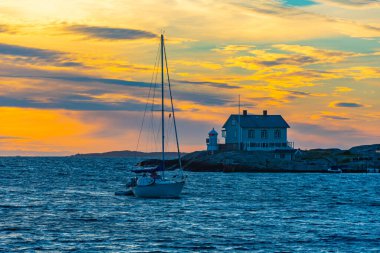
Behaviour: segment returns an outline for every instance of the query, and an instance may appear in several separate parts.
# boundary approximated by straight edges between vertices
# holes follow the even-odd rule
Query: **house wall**
[[[270,143],[277,142],[287,142],[287,129],[285,128],[250,128],[248,129],[243,129],[242,132],[242,138],[243,142],[266,142]],[[266,139],[262,139],[261,134],[262,130],[266,130],[268,135]],[[275,130],[280,130],[280,138],[276,138],[275,135]],[[253,130],[254,132],[254,138],[250,138],[249,135],[249,130]]]
[[[231,118],[226,122],[226,126],[225,128],[226,132],[225,143],[228,144],[238,143],[238,137],[239,129],[237,120],[236,120],[234,125]]]
[[[284,149],[288,149],[287,134],[287,128],[251,128],[249,129],[243,129],[243,136],[242,140],[244,149],[247,150],[269,150]],[[254,130],[254,138],[250,138],[249,134],[249,130]],[[275,132],[276,130],[280,130],[280,137],[276,139]],[[267,136],[263,137],[261,134],[263,130],[267,132]]]
[[[287,128],[245,128],[240,130],[241,132],[241,145],[244,150],[267,150],[284,149],[288,149],[287,132]],[[231,119],[226,125],[226,131],[225,144],[237,144],[239,139],[238,138],[239,131],[238,122],[235,122],[234,126]],[[262,130],[266,130],[267,134],[266,138],[262,138],[261,134]],[[276,130],[280,130],[280,137],[276,139],[275,132]],[[249,134],[250,129],[254,131],[254,135],[250,138]]]

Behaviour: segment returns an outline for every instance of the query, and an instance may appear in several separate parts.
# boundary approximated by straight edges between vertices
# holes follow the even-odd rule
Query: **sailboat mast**
[[[166,68],[167,80],[169,89],[169,93],[170,97],[171,105],[173,119],[175,132],[176,142],[177,148],[177,152],[179,165],[179,169],[183,170],[182,169],[182,166],[180,150],[179,145],[178,134],[176,122],[175,113],[173,102],[173,98],[171,88],[171,84],[169,76],[168,63],[166,53],[166,48],[164,43],[164,51]]]
[[[162,107],[161,113],[162,127],[161,129],[162,133],[162,169],[164,172],[165,166],[165,126],[164,119],[165,121],[164,108],[164,37],[162,33],[161,35],[161,83]]]

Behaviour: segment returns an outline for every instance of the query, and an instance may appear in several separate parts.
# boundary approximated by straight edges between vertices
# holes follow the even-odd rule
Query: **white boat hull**
[[[133,193],[136,197],[143,198],[178,198],[181,193],[185,183],[185,181],[176,182],[174,181],[169,181],[171,182],[156,183],[156,182],[150,185],[137,185],[133,187]]]
[[[342,170],[340,169],[336,170],[328,169],[327,172],[330,173],[339,173],[337,174],[342,173]]]

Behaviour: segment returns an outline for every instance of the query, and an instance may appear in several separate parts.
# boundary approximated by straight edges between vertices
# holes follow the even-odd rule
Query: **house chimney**
[[[267,110],[263,110],[263,115],[266,116],[268,115]]]
[[[243,116],[247,116],[247,110],[243,110]]]

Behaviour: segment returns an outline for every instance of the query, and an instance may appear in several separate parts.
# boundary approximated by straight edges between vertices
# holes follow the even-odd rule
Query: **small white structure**
[[[217,130],[216,132],[214,128],[208,133],[208,137],[209,136],[206,140],[207,147],[207,151],[217,151],[218,149],[218,135]]]

